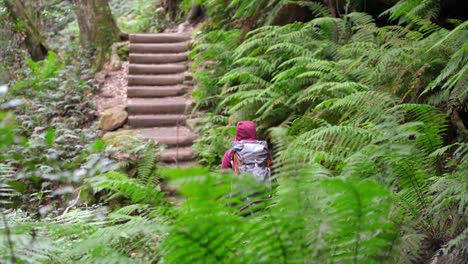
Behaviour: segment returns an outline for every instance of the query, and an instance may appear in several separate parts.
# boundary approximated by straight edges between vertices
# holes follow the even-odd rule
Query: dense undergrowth
[[[208,167],[181,169],[161,169],[154,158],[159,146],[125,133],[99,138],[94,122],[93,98],[96,88],[89,66],[73,48],[58,55],[51,53],[42,63],[22,59],[22,52],[4,59],[18,63],[15,75],[5,74],[11,80],[8,94],[1,97],[0,105],[8,110],[0,113],[0,201],[3,207],[0,225],[0,258],[2,262],[23,263],[428,263],[461,263],[467,256],[468,177],[467,112],[467,22],[453,20],[450,30],[433,21],[440,8],[431,1],[402,1],[387,12],[394,24],[377,26],[372,16],[362,12],[360,1],[346,4],[337,18],[324,6],[314,1],[295,1],[309,8],[311,18],[308,22],[278,23],[277,17],[290,1],[194,1],[202,5],[209,18],[198,29],[191,54],[193,73],[198,86],[193,95],[197,101],[196,109],[206,112],[198,128],[200,136],[195,147],[200,161]],[[219,160],[233,138],[235,122],[247,119],[257,122],[260,136],[269,140],[274,151],[275,188],[270,189],[248,177],[235,177],[229,172],[218,172]],[[130,18],[119,24],[121,28],[130,31],[152,30],[151,1],[136,0],[135,4],[111,2],[114,12]],[[174,207],[161,190],[161,180],[180,186],[179,192],[187,199],[183,204]],[[1,33],[16,36],[15,30],[4,29]],[[68,28],[73,28],[73,22],[67,20]],[[185,11],[189,1],[182,1]],[[58,6],[54,11],[68,9]],[[14,44],[0,42],[11,48]]]
[[[219,167],[219,158],[229,146],[232,135],[226,132],[239,120],[254,120],[263,136],[274,144],[278,187],[271,204],[251,218],[256,224],[264,227],[234,231],[242,237],[225,238],[226,247],[234,246],[239,253],[218,255],[226,262],[283,262],[424,263],[434,259],[436,249],[445,248],[445,255],[455,246],[466,257],[467,146],[466,118],[467,102],[466,47],[467,21],[455,21],[451,31],[430,21],[438,8],[427,8],[422,1],[406,1],[387,11],[393,20],[399,19],[401,24],[378,27],[369,14],[348,11],[337,18],[330,16],[327,8],[318,4],[308,5],[316,18],[304,23],[290,23],[283,26],[264,25],[242,36],[237,29],[220,26],[230,18],[214,16],[202,29],[192,53],[194,74],[198,84],[195,94],[200,108],[210,110],[210,114],[205,116],[197,148],[200,159],[213,167]],[[255,17],[258,24],[267,24],[284,3],[269,1],[233,1],[229,11],[236,19]],[[221,221],[214,212],[200,217],[204,223],[211,220],[211,224],[221,227],[230,225]],[[229,227],[222,231],[204,230],[201,236],[216,237],[215,232],[228,233]],[[180,228],[190,228],[198,222],[180,222]],[[238,243],[253,240],[259,244],[237,247]],[[172,250],[180,254],[176,262],[184,262],[183,250]],[[216,251],[205,255],[205,261],[216,257]],[[174,231],[179,243],[189,241]],[[241,257],[253,252],[247,261]],[[220,0],[207,9],[215,9]]]
[[[11,21],[6,11],[2,8],[2,38],[1,81],[10,85],[2,85],[0,124],[0,200],[2,208],[0,258],[2,263],[49,263],[96,262],[100,257],[106,264],[111,254],[117,261],[128,254],[121,253],[133,252],[141,262],[153,262],[160,254],[150,254],[164,235],[164,228],[153,224],[162,222],[168,203],[163,200],[159,187],[159,176],[153,172],[156,165],[155,155],[159,147],[127,133],[117,134],[100,139],[95,121],[94,96],[97,90],[91,66],[76,47],[78,38],[69,39],[76,33],[76,22],[68,18],[72,5],[63,1],[56,1],[37,8],[38,20],[45,24],[38,29],[52,31],[56,34],[45,34],[54,45],[65,45],[58,54],[51,51],[45,60],[37,62],[27,59],[27,54],[19,48],[23,29],[20,22]],[[146,21],[134,24],[135,30],[149,29]],[[127,229],[126,236],[114,236],[112,230],[123,231]],[[141,230],[155,231],[143,237]],[[95,237],[106,243],[90,243]],[[140,219],[129,217],[137,213],[141,215]],[[59,6],[49,7],[56,2],[60,2]],[[139,240],[138,246],[132,242]],[[126,18],[122,14],[119,19]]]

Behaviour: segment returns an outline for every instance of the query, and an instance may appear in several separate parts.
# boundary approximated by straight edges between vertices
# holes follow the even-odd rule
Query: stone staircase
[[[178,166],[191,165],[194,159],[192,144],[197,135],[186,126],[186,122],[189,118],[193,104],[191,93],[193,89],[193,83],[188,70],[188,54],[190,35],[178,33],[162,33],[158,34],[130,34],[128,82],[127,95],[128,126],[146,139],[152,139],[168,147],[159,155],[159,160],[164,162],[170,166]]]

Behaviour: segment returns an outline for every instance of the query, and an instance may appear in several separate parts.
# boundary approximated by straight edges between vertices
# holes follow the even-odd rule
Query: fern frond
[[[445,67],[436,79],[431,82],[422,94],[424,94],[434,89],[438,86],[444,81],[447,81],[442,85],[442,89],[451,89],[458,84],[466,81],[468,74],[468,45],[466,42],[458,51],[454,53],[450,59]],[[458,90],[456,94],[450,96],[456,98],[460,103],[464,100],[468,91],[468,88],[465,87]]]
[[[387,115],[382,115],[382,109],[387,109],[395,103],[395,99],[385,93],[381,93],[369,91],[362,92],[357,92],[343,98],[332,101],[330,108],[326,105],[319,105],[315,107],[316,111],[324,108],[328,108],[327,111],[330,111],[343,114],[342,121],[351,116],[355,116],[361,121],[372,121],[378,123],[382,122],[387,119]]]
[[[78,243],[74,243],[72,247],[66,250],[62,255],[64,259],[79,259],[81,263],[86,263],[91,261],[97,263],[109,263],[109,259],[117,263],[141,263],[142,260],[152,262],[156,262],[162,256],[157,252],[159,245],[159,240],[164,238],[167,229],[165,223],[159,219],[153,219],[146,216],[125,216],[112,213],[109,217],[109,222],[115,222],[116,224],[103,227],[97,229],[92,233],[85,237]],[[99,254],[94,253],[99,251]]]
[[[8,183],[10,182],[14,182],[16,177],[15,168],[5,163],[0,163],[0,204],[6,205],[7,204],[11,204],[13,198],[21,194]]]
[[[146,147],[138,161],[137,166],[137,176],[141,181],[144,184],[152,185],[152,182],[149,180],[155,168],[156,156],[156,147],[154,143],[149,143]]]
[[[120,195],[130,198],[134,203],[147,203],[153,205],[158,205],[162,203],[162,199],[164,194],[150,185],[141,184],[138,180],[130,178],[126,175],[118,172],[113,172],[111,171],[99,177],[90,180],[91,185],[98,191],[105,189],[113,191]]]
[[[326,122],[326,121],[315,117],[307,116],[301,116],[293,121],[290,126],[288,130],[288,135],[295,136],[297,136],[314,129],[316,129],[320,127],[325,127],[330,126],[330,124]]]
[[[275,70],[274,65],[273,65],[267,60],[263,58],[255,57],[245,57],[247,58],[242,58],[234,62],[234,65],[243,65],[250,66],[254,65],[254,66],[259,68],[263,74],[272,74]]]
[[[435,108],[427,105],[411,104],[402,104],[395,107],[395,109],[402,108],[406,111],[410,119],[415,121],[422,122],[421,126],[415,129],[422,134],[417,137],[416,144],[425,151],[428,156],[431,153],[442,146],[443,142],[443,138],[442,137],[445,132],[447,128],[446,119],[446,115],[438,112]]]
[[[392,203],[391,195],[383,186],[371,181],[344,181],[337,179],[329,179],[321,182],[320,186],[324,188],[329,197],[325,203],[331,208],[328,213],[327,221],[331,232],[325,235],[327,243],[324,248],[329,252],[325,252],[336,262],[364,262],[379,258],[390,248],[392,241],[391,236],[395,233],[396,229],[394,225],[388,217]]]
[[[435,193],[434,199],[432,202],[432,209],[439,214],[443,215],[448,211],[453,208],[458,215],[462,217],[468,215],[468,195],[466,191],[468,187],[468,176],[462,172],[460,173],[455,173],[451,175],[447,175],[443,177],[437,178],[431,187],[431,191]]]
[[[374,18],[370,15],[366,13],[360,12],[352,12],[344,16],[345,19],[348,19],[352,22],[353,26],[371,25],[375,25],[374,22]]]
[[[292,156],[294,151],[301,152],[297,150],[309,150],[305,153],[302,153],[302,157],[300,157],[303,163],[322,162],[328,166],[333,167],[353,153],[357,151],[371,143],[374,136],[371,132],[361,128],[344,126],[327,126],[314,129],[299,136],[291,143],[288,150],[283,155],[285,160],[288,156]]]
[[[393,6],[389,9],[382,13],[382,15],[390,15],[390,20],[395,20],[401,18],[407,18],[407,16],[418,16],[423,17],[429,20],[436,17],[440,9],[440,5],[438,0],[400,0],[397,4]]]
[[[271,84],[266,80],[262,79],[261,77],[257,76],[250,72],[246,70],[240,71],[242,70],[237,69],[227,73],[219,82],[221,84],[236,81],[248,82],[256,84],[260,86],[260,88],[262,87],[266,87]]]
[[[310,86],[293,97],[291,103],[296,102],[293,104],[300,104],[309,101],[315,101],[318,99],[323,100],[327,100],[333,98],[342,98],[354,93],[369,90],[368,87],[359,83],[351,82],[327,82],[323,83],[319,82]]]
[[[273,54],[271,55],[278,54],[278,53],[283,55],[286,54],[289,56],[302,56],[313,57],[315,53],[311,51],[302,45],[288,42],[283,42],[271,46],[264,52],[267,54]]]
[[[307,7],[315,17],[325,17],[330,16],[330,12],[329,12],[328,8],[321,3],[320,2],[302,1],[290,1],[291,3],[296,4],[300,6]]]
[[[368,53],[372,51],[378,50],[379,46],[375,43],[369,42],[362,42],[362,38],[361,37],[355,41],[342,46],[339,50],[339,58],[346,58],[350,57],[352,58],[358,56],[369,56],[365,54]]]

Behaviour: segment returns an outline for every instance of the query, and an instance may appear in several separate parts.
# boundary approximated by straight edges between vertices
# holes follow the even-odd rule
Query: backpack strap
[[[234,150],[231,149],[229,155],[230,161],[232,168],[234,171],[236,176],[238,176],[238,165],[240,162]]]
[[[237,156],[234,152],[233,154],[233,168],[236,176],[238,176],[238,165],[239,161]]]

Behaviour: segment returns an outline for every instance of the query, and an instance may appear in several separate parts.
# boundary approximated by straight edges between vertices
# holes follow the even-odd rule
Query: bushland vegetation
[[[0,2],[1,48],[0,80],[6,84],[0,90],[0,198],[2,218],[0,222],[0,260],[11,263],[451,263],[464,263],[468,257],[468,107],[467,100],[468,24],[462,1],[419,0],[383,1],[268,1],[263,0],[163,1],[106,1],[121,32],[155,32],[174,24],[195,7],[204,20],[194,28],[191,58],[193,75],[198,88],[192,93],[197,102],[195,111],[204,112],[196,127],[200,135],[195,146],[200,167],[181,169],[161,168],[155,156],[160,146],[126,134],[101,139],[96,125],[93,98],[97,89],[93,80],[99,54],[80,46],[80,31],[72,3],[65,1],[21,1],[48,47],[43,60],[35,59],[26,44],[27,24],[12,13],[7,0]],[[248,177],[234,177],[229,171],[219,172],[220,159],[233,137],[235,123],[241,120],[255,120],[260,137],[268,140],[273,152],[275,185],[270,189]],[[169,183],[177,184],[186,201],[175,206],[160,187]],[[174,9],[165,14],[164,6]]]

